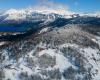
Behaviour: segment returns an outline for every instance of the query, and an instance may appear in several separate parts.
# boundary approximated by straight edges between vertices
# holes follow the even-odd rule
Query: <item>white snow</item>
[[[56,63],[53,67],[49,67],[44,70],[46,70],[51,71],[49,70],[54,70],[59,68],[59,69],[61,73],[65,70],[72,66],[75,69],[77,69],[63,54],[59,49],[61,49],[64,47],[69,47],[69,46],[79,51],[87,60],[88,61],[86,66],[85,66],[86,68],[90,67],[91,64],[92,66],[91,74],[95,74],[96,75],[92,75],[93,79],[94,80],[99,80],[100,78],[100,55],[96,53],[100,52],[98,51],[100,50],[96,48],[86,47],[80,47],[79,45],[75,44],[68,43],[61,45],[57,48],[60,48],[58,49],[46,48],[46,44],[44,44],[41,42],[40,44],[35,47],[37,48],[35,48],[27,54],[29,55],[24,57],[33,58],[35,61],[35,59],[37,60],[36,56],[40,57],[45,54],[47,54],[56,59]],[[21,57],[17,63],[13,63],[13,60],[10,60],[10,62],[8,57],[7,57],[7,52],[5,51],[4,50],[3,55],[5,55],[6,56],[5,59],[7,60],[3,61],[2,65],[0,66],[0,67],[4,67],[2,66],[3,64],[4,66],[7,65],[12,64],[11,68],[10,66],[11,69],[6,68],[4,69],[5,75],[6,75],[4,80],[8,79],[15,80],[19,80],[18,75],[22,72],[26,72],[29,74],[27,75],[35,74],[39,74],[42,68],[39,67],[37,62],[37,64],[35,64],[35,67],[31,68],[28,66],[26,60],[25,62],[25,58]],[[36,50],[38,47],[43,48],[42,50],[37,52],[38,55],[34,56],[33,55],[33,54]],[[97,39],[91,39],[100,45],[100,37],[95,38]],[[80,75],[76,74],[76,77],[82,77],[80,78],[84,77],[80,74]],[[65,80],[63,76],[62,75],[62,79],[60,80]],[[41,74],[41,77],[46,78],[46,76],[42,76]],[[98,70],[98,72],[95,71]]]
[[[19,67],[20,68],[22,72],[27,72],[29,74],[27,75],[32,75],[33,73],[32,69],[28,68],[29,67],[22,64],[20,64]]]
[[[80,16],[91,17],[100,17],[100,12],[96,12],[92,13],[81,13]]]
[[[4,45],[6,42],[0,42],[0,46]]]
[[[48,31],[49,28],[47,27],[45,28],[43,28],[40,32],[39,34],[43,33]]]
[[[100,37],[99,36],[95,37],[97,38],[97,42],[99,45],[100,48]]]
[[[23,10],[10,9],[11,10],[7,10],[3,15],[8,15],[6,19],[4,20],[14,20],[25,19],[26,18],[26,14],[25,10],[21,9]]]
[[[95,42],[96,42],[96,39],[90,39]]]
[[[54,66],[55,70],[57,68],[59,68],[61,72],[62,72],[69,67],[72,66],[75,68],[68,60],[67,58],[63,56],[61,52],[54,49],[47,49],[45,50],[44,50],[40,52],[39,51],[39,56],[42,56],[43,54],[47,54],[51,56],[56,58],[56,65]]]
[[[87,48],[82,49],[86,52],[83,53],[84,55],[88,60],[90,64],[92,64],[93,67],[91,73],[94,73],[95,75],[97,69],[98,71],[98,72],[95,76],[91,76],[95,79],[93,80],[99,80],[98,77],[99,76],[100,76],[100,69],[99,71],[100,67],[100,61],[99,63],[100,58],[100,55],[98,54],[97,54],[99,50],[97,49]],[[95,59],[95,60],[94,61],[94,59]],[[100,78],[100,77],[99,77],[99,78]]]
[[[4,69],[5,77],[5,79],[3,80],[9,80],[7,79],[14,80],[18,80],[17,75],[17,71],[13,69]]]
[[[68,61],[69,60],[62,55],[58,54],[56,56],[56,66],[55,64],[54,68],[59,68],[61,73],[62,71],[63,73],[63,71],[73,65]]]
[[[92,49],[94,48],[88,47],[83,47],[85,48],[78,46],[80,45],[67,43],[66,44],[60,45],[59,48],[68,47],[69,46],[79,51],[81,55],[82,54],[88,61],[86,67],[85,65],[86,68],[90,67],[90,64],[93,66],[91,72],[91,74],[95,74],[96,75],[92,75],[92,79],[93,78],[92,80],[98,80],[100,79],[100,54],[96,54],[99,52],[100,52],[100,50],[96,48]],[[97,42],[95,43],[99,44],[100,47],[100,37],[96,37],[96,39],[92,39],[92,41]],[[98,72],[95,71],[98,70]],[[78,74],[78,76],[79,76],[79,75]],[[80,76],[81,76],[81,75],[80,74]]]
[[[8,15],[6,19],[4,20],[21,20],[26,19],[27,16],[31,16],[32,19],[32,14],[37,13],[42,14],[46,14],[44,15],[48,16],[48,19],[47,22],[48,20],[51,21],[50,16],[51,14],[52,16],[55,20],[55,15],[54,14],[62,15],[63,17],[68,18],[72,18],[72,15],[75,13],[72,13],[72,12],[60,9],[56,10],[42,7],[36,8],[38,7],[36,7],[32,8],[20,9],[19,10],[15,9],[10,9],[6,11],[2,14],[3,16]],[[34,18],[34,17],[33,16],[33,18]]]

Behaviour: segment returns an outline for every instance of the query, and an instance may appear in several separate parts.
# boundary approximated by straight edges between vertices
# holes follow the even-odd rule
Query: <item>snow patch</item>
[[[44,28],[41,30],[39,34],[47,32],[49,28],[47,27],[45,28]]]
[[[62,72],[69,67],[72,66],[74,67],[68,60],[67,58],[63,56],[61,52],[54,49],[45,49],[47,50],[42,50],[44,51],[39,52],[39,56],[41,56],[45,54],[47,54],[51,56],[56,58],[56,65],[54,67],[55,69],[59,68],[61,72]]]

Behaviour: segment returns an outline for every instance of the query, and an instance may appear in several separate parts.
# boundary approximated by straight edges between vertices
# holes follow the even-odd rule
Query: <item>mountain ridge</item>
[[[61,10],[62,13],[61,14],[59,10],[59,12],[55,10],[46,10],[48,9],[44,10],[40,10],[42,9],[37,10],[33,8],[28,8],[30,9],[27,8],[25,9],[18,9],[20,10],[14,9],[10,9],[6,11],[3,12],[3,15],[1,14],[2,17],[6,16],[5,20],[23,20],[30,16],[30,17],[34,17],[33,18],[37,16],[37,18],[40,14],[44,19],[46,15],[47,18],[45,19],[55,19],[56,17],[61,18],[72,18],[80,16],[81,17],[100,17],[100,14],[98,13],[90,13],[92,14],[88,13],[89,14],[85,13],[84,14],[82,13],[76,13],[68,11],[65,11],[64,14]]]

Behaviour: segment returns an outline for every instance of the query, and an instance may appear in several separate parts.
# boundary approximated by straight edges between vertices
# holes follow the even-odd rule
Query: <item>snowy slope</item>
[[[31,25],[25,33],[21,34],[22,33],[1,33],[0,38],[0,80],[100,80],[100,20],[100,15],[99,13],[91,14],[77,14],[69,12],[50,10],[46,9],[46,10],[27,8],[29,9],[19,9],[21,10],[11,9],[6,11],[2,14],[0,14],[0,21],[3,22],[3,21],[8,23],[8,21],[11,22],[15,21],[16,24],[18,24],[17,21],[23,21],[34,22]],[[21,24],[21,26],[29,27],[25,25],[25,23]],[[40,23],[37,22],[40,21]]]
[[[100,28],[100,27],[96,26],[95,27],[86,25],[76,25],[72,24],[74,25],[67,25],[63,27],[53,28],[53,30],[49,30],[48,26],[38,31],[36,36],[33,34],[27,38],[19,41],[13,42],[12,40],[12,44],[9,44],[9,46],[6,46],[0,49],[0,54],[1,52],[0,58],[1,56],[0,63],[0,76],[1,80],[8,80],[6,79],[15,80],[100,80],[100,35],[93,33],[96,29],[96,33]],[[91,32],[90,30],[92,30],[92,34]],[[88,28],[89,26],[89,30]]]

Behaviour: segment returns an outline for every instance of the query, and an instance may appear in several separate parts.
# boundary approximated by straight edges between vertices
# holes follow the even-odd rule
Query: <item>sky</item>
[[[47,7],[49,4],[49,7],[52,6],[52,8],[56,6],[57,7],[62,6],[62,7],[67,9],[68,10],[72,11],[73,12],[85,12],[83,13],[92,12],[100,12],[100,0],[0,0],[0,10],[5,10],[13,8],[17,9],[26,8],[30,6],[34,7],[35,6],[39,5],[44,6],[46,5]]]

